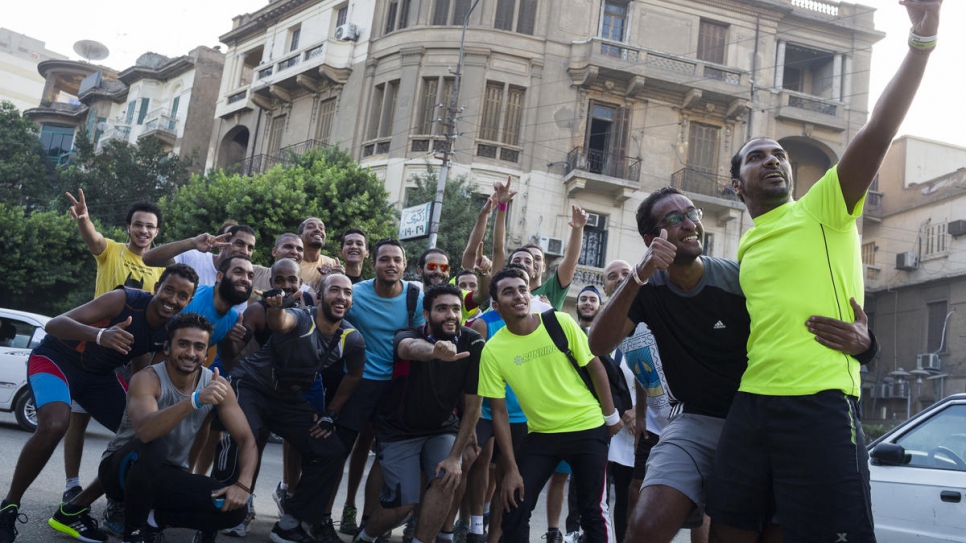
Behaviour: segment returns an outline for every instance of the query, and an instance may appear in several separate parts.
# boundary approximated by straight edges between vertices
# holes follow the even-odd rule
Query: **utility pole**
[[[450,159],[456,134],[455,125],[458,112],[458,105],[465,40],[469,17],[481,0],[475,0],[464,16],[463,25],[453,90],[451,94],[450,104],[445,108],[445,141],[443,145],[441,163],[438,177],[436,194],[432,208],[432,213],[428,243],[428,248],[436,248],[442,206]]]

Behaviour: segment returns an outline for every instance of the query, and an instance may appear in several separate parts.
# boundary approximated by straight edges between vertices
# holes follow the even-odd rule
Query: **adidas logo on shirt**
[[[718,320],[712,328],[716,330],[721,329],[725,329],[726,327],[724,323],[720,320],[719,321]]]

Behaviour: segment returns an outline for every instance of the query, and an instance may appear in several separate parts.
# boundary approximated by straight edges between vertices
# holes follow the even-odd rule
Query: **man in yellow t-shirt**
[[[564,333],[577,364],[587,369],[595,388],[597,399],[577,372],[567,355],[558,349],[546,329],[541,314],[530,314],[529,279],[521,269],[506,267],[495,274],[491,283],[491,304],[507,325],[492,336],[484,348],[480,366],[479,394],[490,399],[494,430],[505,472],[500,497],[506,509],[502,523],[504,542],[529,542],[529,517],[545,484],[561,459],[570,464],[577,491],[582,527],[589,542],[613,541],[601,501],[605,482],[609,438],[622,428],[620,416],[614,408],[606,373],[599,359],[590,354],[585,334],[568,314],[557,312],[556,317]],[[505,400],[505,388],[507,384],[513,389],[528,420],[529,433],[521,446],[519,459],[514,455]]]

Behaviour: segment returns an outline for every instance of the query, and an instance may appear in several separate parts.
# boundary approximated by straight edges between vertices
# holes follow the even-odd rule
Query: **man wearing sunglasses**
[[[668,543],[687,520],[689,528],[701,525],[708,481],[719,437],[747,361],[746,347],[749,333],[749,316],[738,280],[738,264],[703,254],[703,213],[675,187],[666,187],[649,195],[637,210],[638,231],[649,248],[640,262],[630,269],[629,279],[620,285],[591,328],[589,342],[593,353],[609,353],[643,321],[651,330],[660,353],[671,409],[670,423],[662,430],[658,444],[651,448],[639,498],[631,515],[625,541],[647,540]],[[649,359],[630,355],[625,358],[638,379],[646,379]],[[837,322],[836,329],[851,330],[852,323]],[[868,346],[851,345],[860,352]]]

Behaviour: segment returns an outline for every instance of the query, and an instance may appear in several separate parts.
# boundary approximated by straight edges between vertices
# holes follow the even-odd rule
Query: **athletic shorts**
[[[704,514],[704,509],[716,447],[724,420],[719,418],[695,414],[681,413],[671,418],[663,430],[658,442],[651,450],[646,465],[646,471],[642,487],[661,485],[676,489],[698,506],[687,518],[683,527],[690,528],[701,526]]]
[[[90,373],[71,362],[59,363],[46,356],[31,354],[27,364],[28,381],[37,408],[55,402],[61,402],[71,406],[73,400],[102,425],[115,433],[118,429],[126,407],[127,382],[114,372],[104,375]]]
[[[436,472],[437,465],[448,457],[456,440],[456,434],[442,434],[398,441],[378,442],[376,459],[382,468],[384,482],[380,500],[383,507],[389,509],[418,503],[421,495],[423,474],[428,484],[437,477]]]
[[[823,541],[874,541],[867,451],[855,399],[841,391],[828,390],[805,396],[766,396],[739,392],[736,396],[721,435],[714,467],[714,475],[708,497],[708,512],[716,522],[743,530],[760,531],[776,510],[780,518],[783,540],[787,543]]]
[[[510,423],[511,442],[513,443],[515,457],[518,457],[521,444],[528,433],[527,423]],[[481,418],[478,421],[476,431],[478,446],[483,447],[491,437],[494,437],[492,420]],[[500,455],[499,445],[494,442],[494,448],[490,463],[496,463]]]
[[[391,381],[378,381],[362,378],[358,385],[340,412],[339,424],[357,432],[361,432],[366,423],[375,421],[378,406],[385,394]]]

